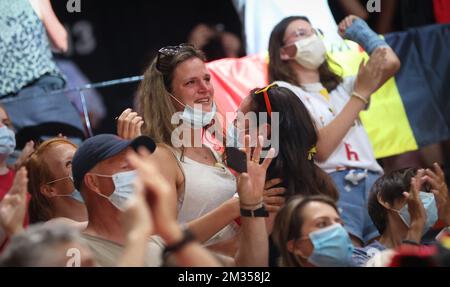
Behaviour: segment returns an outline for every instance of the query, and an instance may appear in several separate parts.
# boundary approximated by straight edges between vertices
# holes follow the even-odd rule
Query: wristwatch
[[[165,258],[165,259],[172,253],[178,252],[180,250],[186,245],[191,242],[196,240],[195,235],[191,232],[189,228],[187,228],[187,227],[183,229],[183,238],[178,242],[172,245],[168,246],[166,246],[163,252],[163,258]]]
[[[240,208],[240,212],[241,216],[246,217],[268,217],[269,215],[268,211],[266,210],[264,204],[263,206],[255,210],[251,210]]]

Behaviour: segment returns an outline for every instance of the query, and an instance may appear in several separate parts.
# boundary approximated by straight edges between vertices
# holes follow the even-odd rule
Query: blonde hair
[[[44,185],[48,182],[56,179],[52,177],[49,166],[46,160],[46,155],[51,148],[58,145],[66,144],[78,148],[75,144],[64,138],[59,137],[44,141],[37,147],[35,151],[28,159],[25,165],[28,173],[28,191],[31,195],[29,207],[30,223],[34,223],[43,221],[47,221],[52,218],[53,214],[51,202],[40,191],[42,185]]]
[[[192,58],[198,58],[205,62],[203,53],[191,46],[184,46],[173,56],[169,56],[170,60],[166,60],[166,69],[163,73],[157,70],[157,58],[155,58],[147,69],[144,74],[144,78],[138,89],[138,108],[139,112],[144,118],[143,134],[150,136],[158,143],[164,143],[172,147],[171,139],[171,135],[177,126],[171,123],[171,119],[176,110],[170,95],[172,87],[173,74],[177,66],[183,62]]]
[[[311,196],[293,196],[278,213],[275,219],[272,237],[275,244],[280,252],[281,257],[280,260],[280,266],[285,267],[300,267],[302,266],[298,257],[293,253],[288,250],[287,246],[289,241],[299,239],[301,236],[301,230],[304,223],[302,211],[307,204],[314,201],[327,204],[333,207],[339,215],[335,200],[325,195],[313,195]]]

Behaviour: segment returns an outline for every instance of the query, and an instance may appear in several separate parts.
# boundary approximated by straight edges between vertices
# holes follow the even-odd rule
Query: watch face
[[[241,208],[240,210],[241,216],[248,217],[268,217],[269,215],[268,211],[266,210],[264,206],[252,211],[252,210],[243,209]]]

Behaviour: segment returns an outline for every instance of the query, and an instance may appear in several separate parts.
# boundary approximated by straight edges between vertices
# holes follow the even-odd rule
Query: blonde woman
[[[216,248],[226,254],[233,256],[237,248],[234,238],[238,231],[238,226],[233,219],[239,217],[239,206],[238,199],[234,196],[236,192],[236,178],[223,163],[222,156],[208,146],[194,144],[201,142],[207,128],[214,120],[216,113],[216,106],[214,102],[214,89],[211,83],[211,76],[205,64],[205,59],[202,53],[191,46],[182,45],[162,48],[145,73],[143,81],[139,89],[139,104],[144,123],[143,128],[143,133],[152,137],[159,145],[154,155],[158,160],[160,167],[177,194],[178,204],[173,204],[173,212],[178,212],[178,220],[182,223],[188,223],[193,231],[201,241],[205,241],[213,237],[207,244],[217,243]],[[279,207],[270,203],[275,203],[272,197],[266,197],[265,201],[268,209],[275,212]],[[172,140],[182,128],[182,132],[191,136],[184,137],[181,143]],[[221,244],[228,239],[230,244]],[[272,187],[267,184],[266,189]],[[128,120],[132,117],[128,114]]]

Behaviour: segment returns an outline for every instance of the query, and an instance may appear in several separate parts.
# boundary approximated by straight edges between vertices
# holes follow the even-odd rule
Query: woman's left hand
[[[245,136],[245,150],[247,162],[247,172],[240,175],[238,179],[238,192],[241,206],[249,206],[256,205],[263,201],[263,195],[267,168],[268,168],[272,160],[275,151],[272,149],[268,152],[267,156],[260,165],[260,157],[262,149],[262,143],[263,139],[260,135],[257,141],[257,145],[252,154],[250,146],[251,138],[250,136]]]
[[[353,15],[349,15],[341,21],[338,27],[338,32],[340,36],[344,39],[345,39],[345,33],[348,28],[352,25],[354,20],[359,19],[360,19],[360,17]]]
[[[117,124],[117,132],[118,136],[124,139],[133,139],[141,135],[141,129],[144,122],[142,118],[135,112],[129,108],[122,112],[122,114],[118,117]]]
[[[435,195],[439,216],[439,220],[440,218],[448,227],[450,224],[450,201],[448,187],[445,180],[445,175],[438,163],[433,163],[434,171],[430,169],[426,169],[425,173],[426,175],[422,178],[431,185],[433,194]]]

